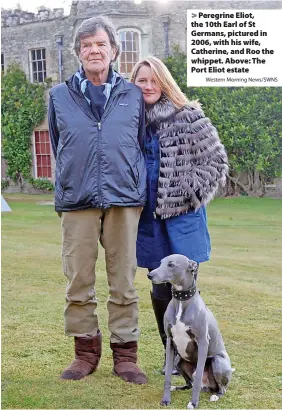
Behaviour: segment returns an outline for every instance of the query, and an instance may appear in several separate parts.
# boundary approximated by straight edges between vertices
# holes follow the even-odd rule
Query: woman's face
[[[135,83],[137,86],[141,88],[146,105],[147,104],[153,104],[157,102],[160,98],[162,93],[161,89],[157,84],[151,68],[146,65],[142,65],[139,69],[136,76]]]

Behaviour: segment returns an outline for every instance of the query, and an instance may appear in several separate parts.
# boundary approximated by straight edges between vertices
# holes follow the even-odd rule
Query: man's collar
[[[101,84],[102,85],[107,83],[112,84],[113,77],[114,75],[114,71],[112,65],[110,65],[109,68],[109,70],[106,82]],[[79,70],[80,76],[82,81],[87,79],[83,65],[81,63]]]

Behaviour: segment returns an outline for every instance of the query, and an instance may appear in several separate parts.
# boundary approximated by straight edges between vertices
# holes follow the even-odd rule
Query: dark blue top
[[[160,161],[160,155],[159,142],[158,138],[156,134],[152,134],[151,131],[148,131],[146,140],[145,141],[145,158],[147,170],[147,190],[150,194],[148,200],[148,204],[150,204],[152,212],[155,212],[156,206],[157,194],[159,173]]]

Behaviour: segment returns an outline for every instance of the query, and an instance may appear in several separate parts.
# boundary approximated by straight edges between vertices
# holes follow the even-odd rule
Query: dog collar
[[[172,296],[176,299],[182,301],[191,299],[195,294],[197,289],[196,288],[196,283],[194,283],[194,285],[188,289],[184,291],[179,291],[175,290],[172,286]]]

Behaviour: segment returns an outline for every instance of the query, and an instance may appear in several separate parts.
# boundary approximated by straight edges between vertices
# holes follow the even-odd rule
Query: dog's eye
[[[175,265],[174,263],[170,261],[169,263],[168,261],[168,267],[172,268],[176,266]]]

